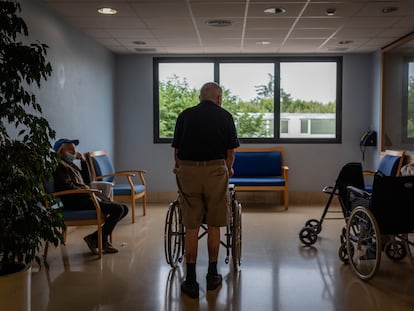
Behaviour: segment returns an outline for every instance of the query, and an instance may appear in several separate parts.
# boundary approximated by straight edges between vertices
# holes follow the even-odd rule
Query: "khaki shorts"
[[[228,186],[229,177],[227,168],[224,160],[214,160],[210,161],[202,161],[198,162],[192,161],[181,161],[178,169],[176,170],[177,184],[179,191],[179,201],[182,207],[183,215],[183,223],[187,228],[192,229],[198,228],[204,221],[208,226],[217,227],[222,227],[227,226],[229,220],[230,210],[230,200]]]

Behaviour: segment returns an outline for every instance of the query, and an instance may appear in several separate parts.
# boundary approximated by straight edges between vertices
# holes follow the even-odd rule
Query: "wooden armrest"
[[[88,194],[90,195],[100,193],[103,191],[96,189],[73,189],[69,190],[59,191],[51,193],[53,195],[58,197],[61,196],[75,194]]]
[[[146,174],[147,172],[146,170],[138,169],[132,169],[127,170],[118,171],[115,173],[141,173]]]
[[[121,173],[117,172],[112,174],[107,174],[95,177],[98,179],[98,180],[103,178],[110,177],[122,176],[125,177],[132,177],[136,175],[132,173]]]
[[[88,194],[90,197],[92,201],[95,208],[97,215],[98,222],[101,223],[101,209],[96,196],[95,195],[95,194],[102,193],[102,191],[97,189],[72,189],[70,190],[59,191],[51,193],[51,195],[58,197],[67,195],[78,194]]]
[[[93,181],[89,184],[93,185],[91,184],[98,184],[96,185],[103,184],[113,185],[112,186],[115,184],[113,182],[103,181]]]
[[[374,171],[363,171],[363,176],[372,176],[376,173]]]
[[[122,176],[126,177],[131,188],[132,190],[134,187],[134,183],[132,177],[135,177],[137,173],[139,178],[143,186],[144,185],[145,187],[146,183],[144,176],[147,172],[147,171],[139,169],[135,169],[133,170],[126,170],[118,171],[114,174],[110,175],[111,176]],[[103,175],[105,176],[99,176],[99,178],[101,178],[106,176],[108,175]]]

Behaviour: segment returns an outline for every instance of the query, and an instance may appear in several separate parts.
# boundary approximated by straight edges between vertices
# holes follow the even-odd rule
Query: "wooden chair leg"
[[[285,210],[288,210],[288,207],[289,195],[287,190],[285,190],[284,193],[284,204]]]
[[[135,199],[133,195],[131,198],[131,209],[132,219],[132,223],[135,223]]]
[[[102,233],[102,229],[101,225],[98,225],[98,231],[97,229],[98,239],[98,258],[101,258],[102,256],[103,248]]]
[[[143,199],[143,216],[147,215],[146,214],[146,194],[144,194]]]

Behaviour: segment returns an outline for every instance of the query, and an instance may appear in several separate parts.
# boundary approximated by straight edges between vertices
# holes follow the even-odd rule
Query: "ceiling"
[[[87,0],[39,0],[71,24],[115,53],[125,54],[155,53],[160,54],[251,54],[356,53],[372,52],[414,31],[414,0],[385,1],[381,0],[348,0],[334,1],[300,0],[279,1],[261,0],[117,0],[108,1]],[[102,7],[110,7],[116,9],[118,13],[114,15],[101,15],[96,10]],[[206,23],[213,20],[230,21],[232,25],[225,27],[210,26]],[[278,14],[265,14],[264,10],[271,7],[284,8],[286,12]],[[393,12],[383,13],[383,8],[398,8]],[[326,14],[328,9],[333,9],[336,13],[330,16]]]

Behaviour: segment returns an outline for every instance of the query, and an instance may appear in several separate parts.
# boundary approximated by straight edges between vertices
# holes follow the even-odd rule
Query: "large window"
[[[403,124],[404,124],[403,129],[403,142],[408,143],[414,143],[414,59],[410,58],[407,58],[405,64],[405,72],[403,82],[404,87],[403,92],[404,103],[403,116],[404,119]]]
[[[322,58],[190,58],[154,58],[154,142],[171,142],[177,116],[183,110],[198,103],[199,90],[204,83],[210,81],[217,81],[223,88],[223,107],[233,115],[241,142],[250,143],[274,143],[278,142],[291,143],[341,143],[341,87],[342,63],[340,57],[326,57]]]

